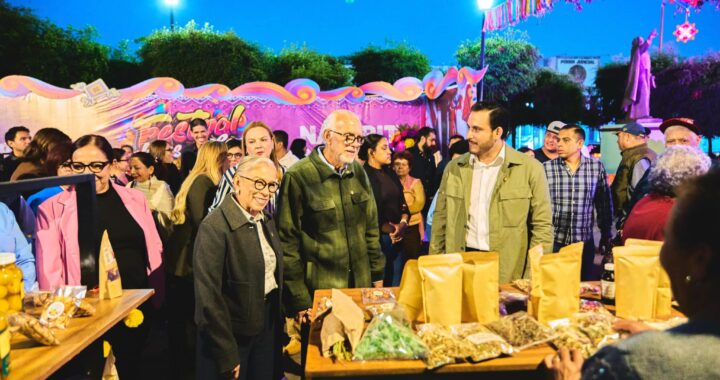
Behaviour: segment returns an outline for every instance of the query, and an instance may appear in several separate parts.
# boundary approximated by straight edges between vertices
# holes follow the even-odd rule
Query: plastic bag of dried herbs
[[[475,346],[466,340],[453,335],[448,329],[441,325],[429,323],[417,326],[418,334],[429,349],[425,364],[428,369],[434,369],[449,364],[466,361],[472,361],[477,352]]]
[[[427,348],[420,338],[417,337],[412,329],[404,318],[404,313],[401,308],[396,307],[393,311],[379,314],[372,319],[361,339],[354,351],[354,360],[403,360],[424,359],[427,353]]]
[[[525,312],[518,312],[502,318],[486,325],[490,330],[499,335],[512,345],[515,351],[519,351],[536,345],[548,342],[554,337],[551,330],[540,324],[540,323]]]
[[[556,348],[566,348],[570,350],[575,349],[579,350],[586,359],[593,355],[597,350],[596,346],[588,336],[584,334],[578,326],[567,324],[554,327],[554,331],[557,336],[551,341]]]

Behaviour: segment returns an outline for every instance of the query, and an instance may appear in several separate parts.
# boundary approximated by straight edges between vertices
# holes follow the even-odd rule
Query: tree
[[[47,20],[40,20],[29,8],[11,6],[5,0],[0,0],[0,38],[0,71],[0,77],[14,74],[31,76],[60,87],[67,87],[78,82],[89,82],[101,77],[107,68],[107,60],[108,48],[96,42],[97,32],[91,27],[80,29],[70,27],[63,29]]]
[[[198,29],[192,20],[184,27],[177,28],[173,31],[166,28],[155,32],[139,40],[142,44],[139,50],[139,55],[147,71],[154,77],[167,76],[177,79],[187,87],[193,87],[211,83],[223,84],[232,88],[244,83],[267,79],[265,69],[270,63],[269,59],[258,47],[243,40],[231,31],[222,33],[214,30],[208,23]]]
[[[360,51],[354,53],[348,57],[356,73],[353,82],[358,85],[376,81],[383,81],[392,83],[404,77],[414,77],[422,79],[430,70],[430,62],[428,57],[417,49],[413,48],[406,44],[397,44],[399,45],[383,49],[372,45]]]
[[[284,85],[291,80],[299,78],[308,78],[314,81],[324,90],[333,89],[349,85],[353,75],[353,71],[345,66],[340,60],[328,55],[321,54],[306,47],[291,46],[290,48],[283,49],[278,56],[273,59],[273,63],[268,71],[268,80],[280,85]]]
[[[597,93],[593,95],[594,97],[593,101],[597,103],[597,108],[599,115],[598,119],[601,124],[622,120],[627,113],[622,109],[622,102],[624,95],[625,87],[628,76],[629,67],[628,63],[612,63],[600,67],[597,72],[595,81],[595,85]]]
[[[535,75],[535,83],[520,94],[516,95],[510,103],[510,108],[515,116],[515,122],[519,124],[546,125],[555,120],[562,120],[568,123],[579,123],[583,117],[585,110],[585,98],[582,88],[576,83],[571,80],[569,76],[546,69],[542,69]]]
[[[504,32],[486,39],[485,64],[489,66],[484,81],[484,98],[499,101],[508,101],[514,96],[523,92],[535,83],[535,75],[538,69],[536,64],[540,57],[538,49],[528,42],[527,34],[512,30],[508,30]],[[467,66],[478,69],[480,68],[480,59],[481,47],[480,40],[463,42],[456,51],[455,56],[460,66]]]

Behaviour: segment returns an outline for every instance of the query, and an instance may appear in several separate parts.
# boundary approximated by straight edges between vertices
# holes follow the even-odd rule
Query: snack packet
[[[423,301],[422,286],[418,266],[418,261],[414,259],[406,262],[403,272],[397,296],[397,302],[402,305],[407,317],[408,321],[415,321],[421,318],[424,322],[423,307]]]
[[[23,335],[41,344],[50,346],[51,345],[57,345],[60,343],[52,330],[48,327],[41,324],[39,320],[32,316],[23,312],[8,314],[8,321],[12,330],[20,332]]]
[[[498,357],[504,354],[507,355],[514,353],[512,346],[499,336],[486,327],[478,323],[468,323],[450,327],[450,332],[458,338],[466,340],[475,346],[475,352],[471,357],[472,362],[477,362]]]
[[[630,319],[655,319],[657,292],[660,278],[659,247],[645,246],[625,246],[613,248],[615,271],[616,297],[616,315],[621,318]]]
[[[99,258],[99,299],[110,299],[122,296],[122,285],[119,270],[113,249],[109,239],[107,231],[104,231],[101,242]]]
[[[463,296],[462,299],[462,321],[469,322],[489,323],[499,318],[499,261],[497,252],[467,252],[462,254],[463,259],[462,270]]]
[[[424,315],[424,320],[429,323],[437,323],[447,326],[461,323],[463,278],[462,265],[462,256],[458,254],[442,254],[436,255],[421,256],[418,260],[418,267],[422,283],[422,288]]]
[[[434,369],[449,364],[469,360],[478,353],[475,346],[466,340],[457,337],[450,333],[448,329],[439,324],[429,323],[417,326],[418,335],[429,349],[425,362],[427,369]]]
[[[404,317],[405,313],[401,307],[397,307],[390,312],[379,314],[371,321],[367,328],[354,352],[354,360],[405,360],[424,359],[427,353],[427,347],[415,334]]]
[[[512,345],[515,351],[519,351],[539,344],[545,343],[553,338],[552,331],[541,324],[525,312],[518,312],[511,315],[503,317],[496,321],[488,324],[485,326],[503,338]]]
[[[86,286],[64,286],[57,289],[52,298],[44,307],[39,320],[42,324],[51,328],[58,328],[62,329],[66,328],[70,318],[74,316],[80,304],[80,300],[84,299],[86,292]]]

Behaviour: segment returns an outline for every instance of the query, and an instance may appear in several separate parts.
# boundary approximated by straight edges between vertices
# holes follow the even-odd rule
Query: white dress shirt
[[[240,205],[234,195],[230,195],[235,203],[248,220],[255,225],[257,230],[265,265],[265,271],[264,292],[265,296],[278,287],[275,277],[275,273],[277,262],[275,253],[265,236],[262,224],[264,223],[264,216],[262,212],[257,215],[255,218]]]
[[[470,247],[485,251],[490,251],[490,240],[489,236],[490,232],[489,209],[493,193],[501,167],[505,159],[506,148],[503,143],[503,147],[497,157],[489,164],[483,163],[477,159],[475,155],[471,155],[470,162],[473,170],[471,188],[470,206],[468,211],[466,243],[466,247]]]
[[[299,158],[292,153],[291,151],[287,151],[287,152],[282,158],[278,159],[279,164],[287,171],[290,167],[299,161]]]

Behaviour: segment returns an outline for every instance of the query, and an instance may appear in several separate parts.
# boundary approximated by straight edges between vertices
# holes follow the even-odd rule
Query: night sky
[[[405,41],[428,55],[433,65],[455,65],[454,51],[463,40],[479,38],[481,15],[474,0],[334,0],[214,1],[181,0],[175,11],[176,24],[183,25],[192,19],[201,24],[208,22],[221,31],[232,29],[241,37],[277,52],[294,43],[305,43],[312,49],[334,55],[345,55],[366,47],[370,43],[382,46],[388,41]],[[660,0],[595,0],[578,13],[572,5],[559,2],[553,11],[541,18],[531,18],[515,27],[528,33],[532,43],[538,47],[544,56],[567,55],[601,56],[601,63],[628,56],[632,38],[638,35],[646,36],[654,28],[660,29]],[[94,26],[100,34],[99,41],[115,47],[122,39],[133,40],[169,24],[170,10],[163,0],[90,1],[86,0],[10,0],[11,4],[31,7],[36,14],[61,26]],[[707,4],[700,13],[692,13],[690,19],[700,29],[696,39],[686,44],[675,42],[672,32],[677,24],[684,22],[684,14],[675,14],[675,6],[667,5],[665,21],[665,46],[673,46],[682,57],[694,56],[720,50],[720,12]]]

